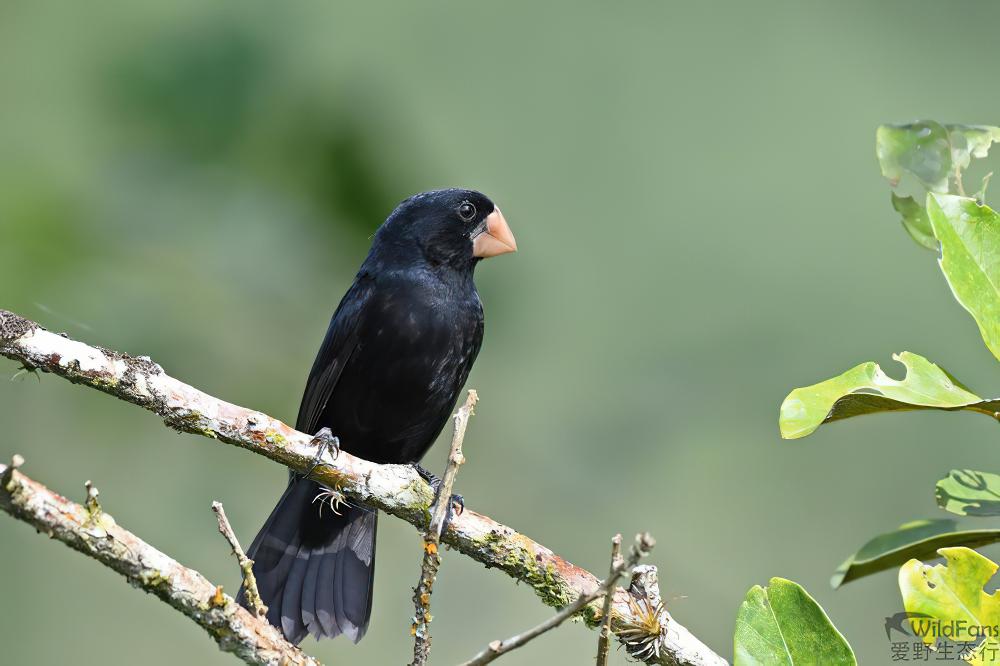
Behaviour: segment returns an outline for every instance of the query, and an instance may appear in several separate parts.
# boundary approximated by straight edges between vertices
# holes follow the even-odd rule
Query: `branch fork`
[[[427,513],[436,498],[432,488],[409,465],[379,465],[341,451],[335,460],[327,451],[314,469],[316,454],[311,437],[261,412],[222,401],[172,377],[152,360],[95,347],[46,331],[36,323],[5,310],[0,310],[0,354],[27,368],[57,375],[74,383],[88,386],[157,414],[170,427],[234,445],[270,459],[325,486],[341,490],[350,500],[360,502],[402,519],[422,530],[427,529]],[[598,589],[602,582],[588,571],[575,566],[541,544],[484,515],[466,508],[460,515],[453,516],[440,533],[440,542],[531,587],[547,605],[564,608]],[[657,614],[664,639],[659,652],[645,660],[649,664],[706,666],[726,663],[665,611]],[[621,637],[621,630],[640,621],[626,591],[618,590],[612,598],[612,632]],[[68,524],[63,530],[68,544],[118,570],[124,565],[79,546],[81,536]],[[578,611],[588,625],[597,626],[604,617],[596,596]],[[227,644],[237,655],[256,651],[257,639],[249,636],[244,644],[234,645],[239,639],[232,637]],[[48,531],[52,529],[43,517],[12,509],[12,514]],[[206,605],[217,589],[194,571],[199,580],[199,595]],[[4,488],[24,476],[3,465]],[[260,620],[237,606],[241,625]],[[12,506],[10,493],[0,493],[0,508]],[[156,559],[178,564],[157,550]],[[266,626],[251,632],[264,637]],[[315,663],[300,655],[300,663]],[[84,514],[90,515],[83,506],[75,505]],[[226,611],[236,604],[228,601]]]
[[[198,572],[186,567],[117,524],[111,516],[95,505],[96,488],[88,482],[86,504],[77,504],[55,493],[22,473],[23,457],[15,455],[10,465],[0,465],[0,510],[32,526],[37,530],[96,560],[125,577],[133,585],[154,595],[196,623],[209,633],[223,651],[232,653],[248,664],[260,666],[321,666],[319,662],[286,641],[279,630],[273,627],[263,618],[255,617]]]

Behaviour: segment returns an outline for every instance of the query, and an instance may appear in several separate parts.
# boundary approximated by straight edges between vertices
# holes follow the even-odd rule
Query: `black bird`
[[[334,314],[307,381],[296,424],[298,430],[314,434],[328,427],[343,450],[376,463],[418,463],[446,424],[479,351],[483,335],[483,309],[472,275],[480,259],[517,250],[514,238],[500,210],[485,195],[472,190],[450,189],[417,194],[399,205],[377,231],[367,257]],[[295,644],[311,633],[317,638],[345,635],[356,643],[365,635],[371,614],[377,511],[360,505],[324,510],[324,487],[293,473],[287,488],[248,550],[262,599],[269,608],[267,619]]]

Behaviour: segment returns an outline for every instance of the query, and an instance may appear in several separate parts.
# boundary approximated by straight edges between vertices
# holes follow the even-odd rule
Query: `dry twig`
[[[627,563],[620,559],[612,564],[608,578],[600,582],[596,590],[579,596],[575,601],[542,623],[524,632],[501,641],[494,641],[470,660],[463,663],[462,666],[482,666],[491,662],[504,654],[520,647],[537,637],[557,627],[576,614],[593,601],[602,596],[611,596],[617,582],[626,572],[636,566],[641,558],[647,555],[655,544],[655,540],[647,533],[636,535]]]
[[[465,462],[462,447],[467,426],[479,397],[475,390],[469,390],[466,402],[454,416],[454,431],[447,466],[438,490],[438,497],[429,527],[425,534],[420,578],[413,595],[415,614],[412,621],[411,632],[414,637],[414,650],[412,666],[421,666],[426,663],[430,653],[431,641],[429,625],[432,619],[430,611],[430,601],[434,583],[441,563],[439,548],[442,530],[451,508],[452,491],[459,467]]]
[[[609,593],[604,595],[601,618],[601,626],[599,634],[596,666],[606,666],[610,644],[610,637],[611,603],[614,595]],[[609,578],[614,575],[616,570],[620,565],[621,557],[620,550],[622,538],[620,534],[616,534],[612,541],[611,561],[609,571]]]
[[[211,507],[217,518],[219,530],[230,545],[240,567],[245,589],[246,599],[254,614],[261,618],[265,617],[268,609],[260,596],[252,569],[254,562],[247,556],[242,548],[228,519],[223,506],[221,502],[213,501]]]

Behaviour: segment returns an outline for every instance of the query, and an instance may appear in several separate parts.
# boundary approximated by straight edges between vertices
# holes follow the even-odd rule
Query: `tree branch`
[[[462,447],[467,426],[478,399],[476,391],[470,389],[465,403],[454,416],[454,431],[447,465],[437,492],[437,500],[429,527],[425,534],[420,578],[414,590],[413,598],[415,610],[411,632],[414,637],[414,655],[410,666],[422,666],[427,663],[430,654],[431,640],[429,625],[432,619],[430,612],[430,600],[436,578],[441,562],[439,551],[442,530],[451,508],[452,491],[459,467],[465,462]]]
[[[426,530],[435,493],[411,466],[374,464],[341,451],[335,460],[328,452],[313,469],[316,447],[310,444],[312,438],[265,414],[219,400],[173,378],[149,359],[93,347],[49,332],[17,315],[0,309],[0,355],[20,362],[25,368],[41,370],[99,390],[142,407],[160,416],[169,427],[223,441],[262,455],[297,472],[310,475],[315,481]],[[562,608],[599,587],[599,580],[591,573],[568,562],[544,546],[487,517],[467,509],[449,522],[441,541],[480,562],[532,587],[546,604]],[[661,629],[670,639],[665,652],[646,663],[698,665],[726,663],[664,611]],[[626,620],[635,619],[626,592],[617,591],[611,612]],[[580,611],[583,618],[590,626],[597,626],[601,607],[593,602]]]
[[[494,641],[470,660],[465,662],[460,666],[484,666],[505,654],[524,645],[535,638],[557,627],[576,614],[589,603],[601,597],[609,598],[619,578],[628,570],[636,566],[641,558],[647,555],[656,543],[649,534],[639,534],[636,538],[627,563],[619,558],[613,559],[608,578],[601,582],[597,590],[581,595],[578,599],[555,615],[526,631],[502,641]]]
[[[229,521],[221,502],[213,501],[211,507],[217,518],[219,531],[231,546],[232,551],[238,562],[245,587],[247,602],[255,615],[262,618],[266,616],[268,608],[264,604],[260,596],[254,574],[252,569],[254,562],[248,558],[241,546]]]
[[[131,584],[153,594],[192,620],[208,632],[223,651],[232,653],[248,664],[263,666],[320,666],[319,662],[286,641],[279,630],[244,609],[198,572],[182,565],[120,526],[96,503],[97,491],[88,480],[86,505],[77,504],[55,493],[17,470],[24,460],[15,455],[11,465],[0,465],[0,509],[123,575]]]
[[[606,666],[610,646],[611,606],[613,594],[605,594],[603,601],[597,653],[596,666]],[[609,577],[613,576],[620,560],[621,534],[616,534],[612,541],[611,561],[609,571]]]

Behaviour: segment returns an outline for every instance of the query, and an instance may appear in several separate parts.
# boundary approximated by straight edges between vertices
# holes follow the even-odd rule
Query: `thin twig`
[[[233,654],[248,664],[263,666],[319,666],[319,662],[286,641],[279,630],[244,609],[196,570],[184,566],[123,528],[96,503],[97,489],[88,482],[86,504],[74,503],[26,476],[18,468],[23,465],[23,458],[15,455],[10,465],[0,465],[0,510],[48,535],[124,576],[132,585],[154,595],[202,627],[217,643],[222,650]]]
[[[92,346],[47,331],[34,322],[0,308],[0,354],[29,369],[53,374],[74,383],[96,389],[156,414],[171,428],[239,447],[265,457],[304,475],[327,487],[340,489],[350,499],[396,516],[423,531],[427,526],[427,512],[434,500],[434,492],[410,465],[382,465],[363,460],[343,451],[335,459],[328,452],[317,466],[313,435],[299,432],[267,414],[220,400],[167,374],[152,360]],[[468,508],[448,522],[440,539],[463,554],[532,588],[546,604],[562,607],[599,585],[598,577],[564,559],[550,549],[511,528]],[[664,611],[661,622],[667,640],[660,655],[647,662],[664,666],[718,666],[727,662]],[[613,602],[614,617],[623,621],[638,620],[624,595],[617,595]],[[581,616],[590,627],[598,625],[600,605],[593,604],[584,608]],[[611,630],[620,635],[614,623]]]
[[[244,552],[227,517],[222,503],[214,500],[211,506],[213,511],[217,516],[219,531],[229,543],[241,569],[247,602],[254,613],[259,617],[265,617],[268,609],[260,596],[252,567],[254,563]]]
[[[413,595],[415,614],[412,621],[411,633],[414,637],[414,648],[412,666],[421,666],[427,662],[431,646],[431,638],[429,624],[433,618],[430,612],[430,600],[440,563],[439,547],[443,528],[451,507],[452,491],[459,467],[465,462],[462,446],[469,419],[473,415],[478,396],[476,390],[469,390],[466,402],[454,416],[454,429],[448,463],[438,489],[438,497],[428,529],[425,534],[420,578]]]
[[[608,593],[604,595],[601,619],[601,627],[599,635],[596,666],[606,666],[609,652],[611,627],[611,609],[613,594]],[[612,541],[611,561],[609,571],[609,578],[614,576],[616,569],[620,566],[621,558],[620,550],[622,538],[620,534],[616,534]]]
[[[977,204],[981,206],[984,205],[986,193],[990,180],[993,175],[992,171],[983,176],[981,187],[979,191],[976,195]]]
[[[655,540],[647,533],[637,534],[627,561],[620,560],[612,565],[608,578],[600,582],[596,590],[580,596],[571,604],[540,624],[522,633],[501,641],[493,641],[482,651],[460,666],[480,666],[490,663],[504,654],[520,647],[537,637],[557,627],[580,611],[591,602],[602,596],[611,596],[618,580],[637,565],[640,559],[648,554],[655,544]]]

